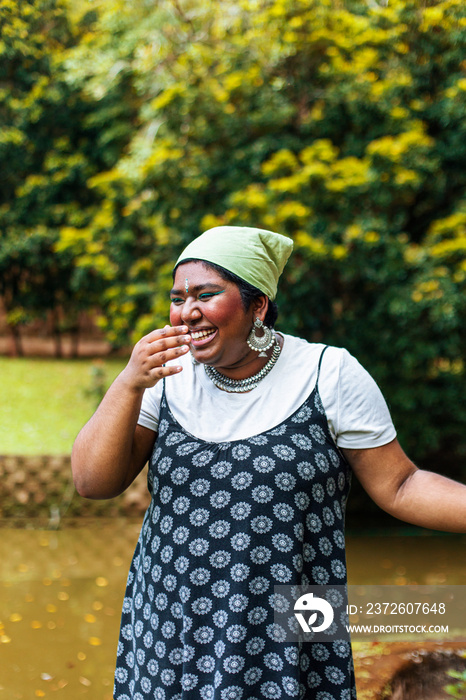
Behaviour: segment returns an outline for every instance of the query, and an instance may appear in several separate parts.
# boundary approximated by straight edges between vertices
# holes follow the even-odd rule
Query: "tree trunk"
[[[70,330],[71,342],[71,357],[76,358],[79,356],[79,351],[80,329],[80,321],[78,315],[76,322]]]
[[[13,342],[13,356],[18,357],[24,357],[24,350],[21,336],[19,328],[17,325],[9,324],[9,329],[10,329]]]
[[[55,358],[62,358],[63,356],[62,336],[61,335],[59,314],[55,307],[52,311],[53,330],[53,334],[55,345]]]

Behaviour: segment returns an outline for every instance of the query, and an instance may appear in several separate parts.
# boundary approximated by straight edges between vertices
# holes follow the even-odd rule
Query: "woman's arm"
[[[128,364],[112,384],[96,412],[80,432],[73,446],[71,462],[74,482],[79,495],[89,498],[110,498],[123,492],[142,470],[150,455],[156,436],[154,432],[137,424],[144,390],[155,385],[162,378],[178,373],[182,368],[178,365],[163,366],[167,362],[188,352],[190,336],[186,336],[187,326],[167,327],[153,331],[138,342],[135,346]]]
[[[432,529],[462,533],[466,532],[466,486],[440,475],[419,469],[410,461],[396,439],[381,447],[366,449],[342,449],[344,454],[365,490],[378,505],[393,516],[409,523]]]

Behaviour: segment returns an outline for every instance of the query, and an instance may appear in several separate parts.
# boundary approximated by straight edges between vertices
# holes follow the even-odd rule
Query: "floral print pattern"
[[[160,430],[150,462],[148,482],[152,494],[130,570],[123,607],[114,692],[114,700],[292,700],[344,700],[356,697],[349,639],[338,639],[330,643],[287,643],[285,629],[274,621],[274,612],[292,611],[288,599],[274,592],[274,585],[345,584],[344,516],[350,478],[349,468],[331,438],[317,387],[298,411],[280,425],[258,436],[230,443],[207,443],[187,434],[172,415],[164,395],[161,403]]]

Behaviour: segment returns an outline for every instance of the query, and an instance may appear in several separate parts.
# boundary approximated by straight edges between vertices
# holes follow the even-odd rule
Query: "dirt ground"
[[[41,336],[26,336],[21,339],[23,351],[25,357],[56,357],[56,346],[53,338]],[[111,346],[103,339],[88,337],[84,337],[79,340],[77,357],[103,357],[112,354]],[[11,336],[0,335],[0,355],[13,357],[18,356]],[[62,357],[73,357],[73,340],[65,335],[62,339]]]
[[[425,654],[432,652],[455,653],[462,657],[466,657],[466,640],[460,641],[441,641],[374,643],[355,644],[353,650],[358,696],[358,700],[379,700],[382,690],[396,671],[398,671],[407,661],[420,661]],[[420,697],[416,700],[425,700]]]

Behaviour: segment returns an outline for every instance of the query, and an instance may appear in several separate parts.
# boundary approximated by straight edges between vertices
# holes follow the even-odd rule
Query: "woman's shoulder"
[[[284,349],[287,355],[291,355],[296,359],[303,359],[318,363],[324,353],[326,362],[339,365],[344,358],[351,355],[345,348],[334,346],[319,342],[312,342],[300,337],[280,332],[284,339]]]
[[[357,449],[376,447],[387,443],[395,437],[396,433],[386,403],[378,386],[369,373],[347,349],[320,343],[309,343],[304,339],[285,335],[285,341],[292,359],[290,363],[290,373],[286,378],[286,387],[290,386],[293,375],[301,385],[307,379],[317,384],[332,435],[339,446]]]
[[[368,373],[355,357],[345,348],[323,343],[310,342],[303,338],[287,334],[282,334],[284,338],[283,356],[280,370],[290,378],[314,385],[319,375],[318,383],[320,388],[327,387],[328,391],[335,392],[339,386],[345,385],[352,392],[362,380],[367,381]]]

